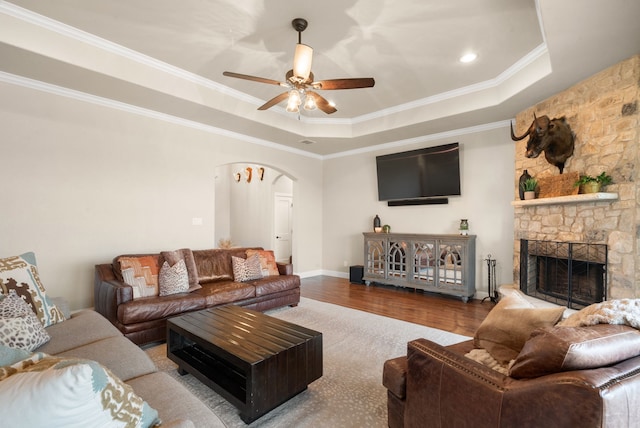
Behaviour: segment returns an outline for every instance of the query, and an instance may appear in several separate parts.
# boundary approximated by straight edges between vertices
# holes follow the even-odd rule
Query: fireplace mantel
[[[544,205],[565,204],[575,204],[593,202],[618,200],[618,193],[597,192],[599,193],[583,194],[555,197],[543,198],[528,200],[518,200],[510,202],[513,206],[520,207]]]

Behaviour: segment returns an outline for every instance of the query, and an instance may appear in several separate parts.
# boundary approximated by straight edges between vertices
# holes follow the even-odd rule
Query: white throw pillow
[[[188,292],[190,287],[187,267],[184,259],[181,259],[172,266],[171,266],[165,261],[162,266],[159,273],[159,296],[165,296],[180,293]]]
[[[135,394],[132,387],[123,382],[104,367],[95,361],[55,357],[42,353],[37,353],[10,366],[0,368],[0,415],[2,415],[2,426],[11,427],[63,427],[67,428],[104,427],[152,427],[160,423],[157,411],[153,409],[141,398]]]

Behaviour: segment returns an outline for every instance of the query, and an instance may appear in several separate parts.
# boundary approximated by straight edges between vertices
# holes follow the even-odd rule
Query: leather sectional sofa
[[[509,307],[499,308],[507,295],[489,314],[472,340],[445,347],[424,338],[409,342],[406,355],[386,361],[383,370],[383,384],[387,388],[389,428],[420,427],[534,428],[543,427],[567,428],[640,427],[640,331],[632,326],[639,322],[636,307],[640,306],[636,299],[626,299],[627,312],[606,309],[616,305],[616,300],[593,305],[573,314],[559,323],[532,329],[517,346],[505,365],[497,366],[498,360],[487,361],[485,351],[497,345],[501,347],[492,349],[494,356],[516,342],[488,342],[489,337],[513,340],[512,332],[526,323],[526,319],[543,319],[534,307],[528,316],[528,309]],[[599,324],[606,317],[625,318],[630,325],[619,325],[621,320]],[[542,312],[556,310],[552,308],[540,308]],[[493,331],[485,329],[492,326],[501,326]],[[488,348],[478,347],[479,343],[486,343]]]
[[[246,258],[246,252],[248,248],[192,250],[197,272],[197,281],[201,287],[191,292],[160,296],[134,298],[133,288],[124,282],[119,261],[123,257],[139,257],[150,256],[160,260],[161,253],[117,256],[110,264],[99,264],[95,266],[94,301],[95,310],[104,316],[128,338],[138,345],[166,340],[166,319],[185,313],[221,305],[234,304],[260,311],[289,305],[294,306],[300,302],[300,278],[294,274],[291,264],[276,264],[280,275],[274,275],[244,282],[236,282],[233,275],[232,256]],[[250,248],[254,250],[263,250],[260,248]]]

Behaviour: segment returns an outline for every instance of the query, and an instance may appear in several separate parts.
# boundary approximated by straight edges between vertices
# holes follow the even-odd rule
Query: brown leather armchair
[[[388,390],[388,422],[390,427],[502,427],[506,428],[575,427],[640,427],[640,333],[631,327],[604,325],[587,327],[553,327],[536,330],[511,366],[509,377],[464,356],[474,347],[473,340],[446,347],[425,339],[419,339],[408,343],[407,355],[386,361],[383,371],[383,384]]]

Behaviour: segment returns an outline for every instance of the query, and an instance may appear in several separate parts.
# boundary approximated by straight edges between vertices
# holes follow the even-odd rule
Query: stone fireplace
[[[634,56],[595,75],[519,113],[514,128],[515,134],[520,135],[531,125],[534,113],[538,116],[547,115],[551,118],[565,116],[576,137],[574,154],[566,161],[565,174],[573,172],[595,176],[605,171],[614,179],[603,191],[616,195],[612,200],[589,200],[578,198],[549,198],[536,200],[533,204],[519,204],[518,183],[514,183],[514,281],[527,290],[534,282],[532,293],[541,293],[546,301],[567,290],[566,276],[583,275],[578,294],[572,297],[569,292],[569,301],[580,307],[588,303],[584,296],[601,294],[605,299],[640,298],[640,187],[639,183],[640,151],[639,95],[640,91],[640,56]],[[589,261],[588,265],[570,264],[564,256],[556,257],[560,262],[551,262],[548,255],[531,255],[531,242],[551,242],[560,247],[560,251],[576,253],[576,249],[588,245],[590,253],[604,255],[605,262]],[[525,169],[536,178],[559,175],[558,169],[547,163],[542,153],[538,158],[530,159],[525,157],[526,143],[525,139],[516,143],[515,172],[516,181]],[[523,254],[522,240],[527,242],[527,254]],[[531,262],[536,266],[532,272]]]
[[[601,302],[606,299],[607,285],[606,269],[607,265],[607,245],[567,242],[542,241],[523,239],[520,242],[520,289],[528,295],[547,301],[574,309],[581,309],[591,304]]]

